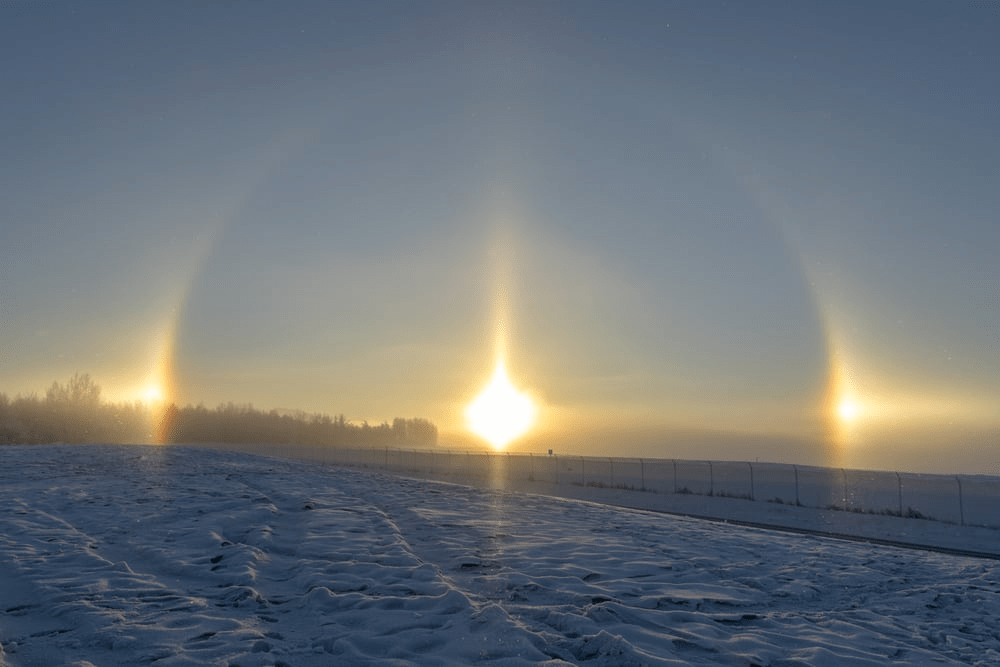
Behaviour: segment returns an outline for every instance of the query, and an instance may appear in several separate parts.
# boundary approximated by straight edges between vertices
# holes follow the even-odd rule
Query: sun
[[[526,432],[532,424],[535,416],[535,405],[527,394],[517,391],[510,383],[502,360],[498,360],[493,376],[490,382],[473,402],[465,409],[469,429],[486,440],[496,449],[502,449],[511,441]]]

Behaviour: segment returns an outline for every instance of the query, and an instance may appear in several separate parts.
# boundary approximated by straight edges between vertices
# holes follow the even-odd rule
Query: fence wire
[[[773,463],[522,454],[435,450],[322,448],[296,445],[225,445],[229,449],[420,476],[438,480],[480,484],[492,488],[557,494],[559,486],[570,485],[635,493],[633,506],[645,506],[643,494],[688,494],[723,497],[796,506],[934,520],[962,525],[1000,528],[1000,477],[977,475],[948,475],[871,471]]]

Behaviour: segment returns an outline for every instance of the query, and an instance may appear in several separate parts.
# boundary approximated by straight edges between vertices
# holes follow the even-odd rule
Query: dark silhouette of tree
[[[100,387],[90,379],[89,374],[75,374],[64,386],[55,381],[46,392],[46,406],[48,413],[48,428],[58,442],[81,442],[95,438],[98,434],[96,427],[100,405]]]
[[[44,401],[32,395],[10,401],[5,394],[0,394],[0,443],[160,442],[167,443],[297,444],[321,447],[384,447],[391,446],[432,447],[437,445],[437,429],[429,420],[418,418],[395,418],[391,424],[350,423],[341,413],[335,417],[320,413],[310,414],[300,410],[273,410],[266,412],[254,408],[251,404],[241,405],[227,402],[210,411],[204,405],[180,407],[173,404],[155,409],[140,402],[112,404],[100,401],[101,389],[87,374],[75,374],[65,385],[55,381],[47,390]]]

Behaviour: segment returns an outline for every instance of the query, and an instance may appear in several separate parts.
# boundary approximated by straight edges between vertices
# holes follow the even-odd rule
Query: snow
[[[585,500],[470,486],[227,451],[178,447],[70,446],[3,446],[0,455],[0,661],[5,665],[403,665],[532,664],[681,665],[1000,664],[1000,561],[784,532],[611,506]],[[912,542],[941,525],[957,531],[952,541],[984,551],[981,534],[996,540],[996,530],[838,511],[853,523],[906,522]],[[676,500],[792,515],[803,508],[734,499],[671,495]],[[580,494],[616,491],[573,486]]]

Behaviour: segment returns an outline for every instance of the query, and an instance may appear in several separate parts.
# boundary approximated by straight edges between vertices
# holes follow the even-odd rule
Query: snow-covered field
[[[0,660],[6,665],[140,665],[591,664],[832,665],[855,664],[1000,664],[1000,562],[766,530],[605,506],[590,502],[491,490],[214,450],[107,446],[0,447]]]

